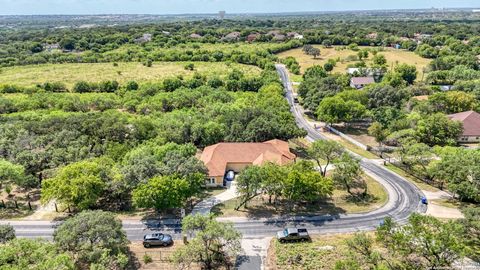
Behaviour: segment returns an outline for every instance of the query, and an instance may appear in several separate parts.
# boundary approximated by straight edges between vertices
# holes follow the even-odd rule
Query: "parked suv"
[[[147,248],[154,246],[161,246],[165,247],[173,244],[173,240],[171,236],[171,235],[159,233],[153,233],[155,234],[150,234],[144,235],[143,245],[146,249]]]
[[[296,229],[298,228],[287,228],[283,230],[278,232],[277,233],[277,239],[282,243],[290,242],[303,241],[309,241],[310,237],[307,231],[307,229],[302,228]]]

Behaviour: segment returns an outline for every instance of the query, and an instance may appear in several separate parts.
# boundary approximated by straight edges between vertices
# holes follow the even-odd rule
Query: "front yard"
[[[291,208],[291,205],[286,202],[280,201],[276,205],[268,203],[268,197],[264,196],[259,196],[248,202],[248,208],[242,207],[237,211],[235,208],[240,202],[240,198],[233,199],[217,205],[212,208],[212,213],[218,216],[227,217],[236,217],[240,216],[256,218],[265,218],[286,215],[307,215],[312,216],[317,215],[349,213],[358,213],[371,211],[379,208],[385,204],[388,199],[388,195],[384,188],[379,183],[365,175],[369,192],[371,199],[367,202],[359,202],[352,199],[345,190],[335,189],[332,197],[325,200],[320,200],[316,203],[304,204],[298,204]]]

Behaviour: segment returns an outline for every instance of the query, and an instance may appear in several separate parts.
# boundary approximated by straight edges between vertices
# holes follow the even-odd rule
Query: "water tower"
[[[223,20],[225,16],[226,12],[227,11],[219,11],[219,15],[220,19],[222,19]]]

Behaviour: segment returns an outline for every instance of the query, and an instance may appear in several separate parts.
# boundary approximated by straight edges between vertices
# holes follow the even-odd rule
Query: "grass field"
[[[348,252],[347,240],[352,239],[354,235],[352,234],[337,234],[333,235],[328,235],[314,236],[311,242],[282,244],[275,239],[272,240],[267,256],[267,269],[286,270],[312,270],[323,269],[327,270],[331,269],[335,269],[335,262],[348,258]]]
[[[272,217],[282,215],[320,215],[329,214],[352,213],[359,213],[371,211],[379,208],[385,204],[388,199],[388,195],[382,185],[365,175],[369,192],[373,196],[373,200],[367,203],[355,202],[351,201],[346,191],[342,190],[335,190],[331,198],[325,201],[314,204],[304,205],[298,206],[292,210],[285,204],[279,203],[276,208],[272,205],[267,204],[268,199],[264,197],[256,197],[248,203],[248,208],[241,207],[237,212],[235,208],[241,200],[238,198],[227,201],[212,208],[212,213],[217,215],[226,217],[239,216],[244,216],[257,218],[266,217]]]
[[[353,61],[347,61],[346,58],[351,55],[357,55],[357,52],[347,49],[340,50],[340,47],[328,48],[319,45],[315,45],[321,50],[321,55],[316,59],[303,53],[302,48],[293,49],[277,54],[281,58],[285,58],[289,56],[295,57],[301,66],[302,74],[305,69],[314,65],[323,65],[330,59],[334,59],[338,60],[333,72],[345,73],[348,65],[356,63]],[[423,68],[427,66],[430,60],[421,57],[410,51],[398,50],[391,48],[385,48],[385,50],[378,53],[383,55],[387,58],[388,67],[391,68],[398,63],[405,63],[411,65],[416,65],[418,73],[417,79],[422,79],[423,73]],[[365,60],[368,66],[371,62],[373,56],[370,52],[369,59]],[[298,81],[302,77],[294,75],[291,80]],[[359,47],[362,48],[369,48],[367,47]]]
[[[63,82],[69,89],[76,81],[81,81],[98,82],[106,80],[116,80],[121,84],[133,80],[140,82],[149,82],[162,80],[166,78],[181,75],[185,77],[191,76],[196,72],[209,76],[216,75],[222,77],[226,75],[234,69],[242,70],[246,75],[259,75],[261,70],[257,67],[233,63],[229,64],[223,63],[199,62],[193,62],[195,66],[195,71],[189,71],[184,68],[187,62],[154,62],[152,67],[146,67],[142,63],[132,62],[122,62],[115,66],[111,63],[79,64],[52,64],[21,66],[7,68],[3,68],[0,72],[0,84],[12,84],[22,86],[32,86],[47,82]]]

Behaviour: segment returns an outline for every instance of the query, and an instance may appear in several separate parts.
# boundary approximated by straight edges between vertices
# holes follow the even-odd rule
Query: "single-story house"
[[[196,33],[192,33],[192,34],[188,36],[192,39],[198,39],[202,38],[202,36]]]
[[[238,40],[240,38],[241,34],[240,32],[232,32],[226,35],[226,36],[221,39],[224,40],[231,41],[235,40]]]
[[[373,77],[352,77],[350,82],[350,86],[353,88],[358,89],[362,89],[364,86],[375,83],[375,81]]]
[[[471,143],[480,142],[480,114],[474,111],[468,111],[459,113],[455,114],[452,114],[448,116],[451,120],[461,121],[463,125],[463,131],[462,135],[458,138],[458,142],[463,143]]]
[[[295,154],[291,153],[287,142],[277,139],[259,143],[220,143],[206,147],[202,153],[200,159],[206,166],[208,170],[208,178],[206,184],[208,186],[224,186],[224,177],[228,171],[233,171],[238,174],[248,166],[253,165],[261,165],[270,162],[280,165],[286,165],[294,162],[296,157]]]

